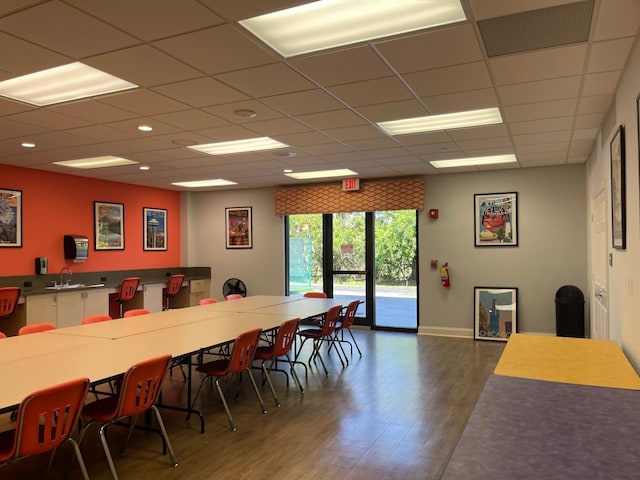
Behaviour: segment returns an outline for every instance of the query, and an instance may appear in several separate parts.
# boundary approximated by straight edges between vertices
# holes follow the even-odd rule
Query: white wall
[[[282,295],[284,291],[284,233],[282,217],[274,215],[274,189],[251,189],[214,192],[189,193],[189,206],[187,234],[183,234],[184,242],[190,249],[188,256],[190,266],[210,266],[212,273],[212,296],[222,300],[222,285],[227,278],[238,278],[244,281],[249,295],[262,294]],[[253,231],[253,249],[225,249],[225,207],[252,207]]]
[[[615,103],[616,117],[615,128],[621,125],[625,126],[627,209],[626,250],[609,249],[613,257],[613,265],[609,267],[609,298],[610,338],[619,342],[624,350],[636,366],[640,366],[640,247],[638,144],[638,122],[636,104],[636,99],[640,92],[640,46],[637,45],[616,93]],[[587,200],[605,186],[610,200],[610,160],[609,145],[613,132],[605,138],[598,137],[598,146],[588,162],[587,183]]]
[[[557,289],[564,285],[575,285],[586,294],[586,244],[585,165],[570,165],[559,167],[513,169],[473,173],[450,174],[425,177],[425,211],[421,212],[419,220],[420,270],[420,333],[473,336],[473,310],[474,287],[518,287],[518,310],[517,327],[520,332],[555,334],[555,296]],[[474,247],[474,193],[517,192],[518,247]],[[428,268],[430,259],[437,259],[439,265],[448,261],[452,286],[447,290],[440,285],[439,271]],[[429,208],[438,208],[441,214],[437,220],[428,219]]]
[[[586,276],[586,245],[585,168],[583,164],[562,167],[502,170],[487,172],[425,176],[425,210],[419,216],[420,289],[420,332],[425,333],[473,336],[473,286],[519,287],[519,331],[555,333],[555,291],[564,284],[573,284],[585,292]],[[189,266],[212,266],[212,295],[221,299],[221,284],[229,277],[241,278],[247,285],[249,294],[282,294],[284,290],[284,232],[282,219],[273,214],[274,189],[191,193],[183,198],[183,204],[188,204],[188,224],[183,243],[188,250]],[[518,191],[519,247],[487,248],[474,248],[474,193]],[[253,206],[253,250],[225,250],[224,208],[234,206]],[[428,267],[431,258],[449,262],[453,287],[447,290],[440,286],[439,272]],[[440,208],[440,218],[436,221],[428,219],[427,208]]]

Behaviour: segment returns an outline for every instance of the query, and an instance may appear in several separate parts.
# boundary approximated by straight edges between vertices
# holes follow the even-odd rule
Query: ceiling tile
[[[482,52],[477,41],[475,32],[471,24],[464,24],[434,30],[424,33],[407,36],[397,39],[375,43],[375,48],[379,50],[396,72],[407,73],[479,61],[483,59]],[[416,52],[421,52],[417,56]]]
[[[83,99],[77,101],[54,105],[47,109],[84,120],[88,122],[96,122],[96,119],[100,119],[100,123],[104,123],[132,118],[136,116],[135,114],[91,99]]]
[[[367,125],[361,125],[363,126],[358,126],[339,128],[325,129],[326,134],[331,136],[341,141],[348,141],[355,140],[376,138],[385,136],[381,131],[374,127]]]
[[[240,2],[225,0],[201,0],[202,3],[210,8],[221,16],[228,19],[239,20],[248,18],[296,6],[303,3],[307,3],[308,0],[270,0],[266,2],[263,0],[244,0]]]
[[[578,97],[581,84],[581,76],[566,77],[546,80],[501,86],[497,88],[498,95],[501,101],[501,105],[515,105]]]
[[[531,10],[551,7],[563,4],[575,2],[577,0],[519,0],[516,2],[509,0],[470,0],[470,4],[477,20],[481,20],[491,18],[509,15]]]
[[[450,130],[447,131],[449,136],[456,141],[473,140],[485,138],[506,137],[509,135],[506,126],[503,124],[498,124],[496,125],[492,125]]]
[[[131,90],[129,91],[115,95],[108,95],[100,97],[97,101],[136,113],[141,116],[145,116],[187,109],[186,105],[178,102],[156,93],[145,90]]]
[[[281,118],[277,119],[274,119],[257,122],[253,122],[249,124],[245,124],[245,127],[250,129],[265,136],[271,137],[277,135],[291,134],[310,131],[311,129],[305,125],[291,118]]]
[[[457,112],[495,107],[500,105],[494,88],[484,88],[484,89],[441,95],[423,97],[422,100],[432,114],[437,114]]]
[[[341,100],[348,104],[355,106],[371,105],[399,101],[409,99],[413,97],[411,93],[401,81],[395,77],[388,77],[377,79],[364,81],[331,87],[328,89]]]
[[[587,70],[589,73],[600,72],[615,70],[620,70],[624,67],[634,42],[634,38],[624,38],[620,39],[594,43],[590,50]]]
[[[196,31],[182,35],[154,42],[154,46],[180,60],[208,74],[216,74],[246,68],[259,66],[274,63],[278,60],[276,56],[264,49],[237,28],[230,25],[221,25],[206,30]],[[233,45],[234,49],[229,49],[227,45]]]
[[[343,109],[341,110],[337,110],[306,115],[301,115],[297,117],[300,121],[317,129],[323,129],[347,127],[366,124],[366,121],[361,117],[350,110]]]
[[[620,71],[613,71],[609,72],[605,72],[586,74],[582,95],[587,96],[614,94],[621,73]]]
[[[599,95],[595,96],[590,96],[581,98],[578,104],[577,114],[590,114],[607,112],[611,105],[614,98],[613,95]]]
[[[65,64],[72,63],[73,60],[68,57],[59,54],[7,34],[0,32],[0,51],[5,52],[2,57],[2,64],[0,68],[0,80],[8,79],[13,77],[27,74]],[[11,55],[5,54],[11,51]]]
[[[262,99],[263,102],[280,111],[292,116],[321,112],[332,110],[337,110],[345,106],[324,90],[316,89],[269,97]]]
[[[15,114],[7,117],[12,120],[47,129],[54,130],[58,128],[65,129],[78,127],[86,125],[87,122],[77,118],[67,116],[48,109],[39,109]]]
[[[459,92],[488,88],[492,86],[491,80],[487,69],[484,62],[475,62],[472,63],[419,72],[408,74],[404,76],[408,84],[419,97],[428,97]]]
[[[250,100],[228,103],[203,108],[204,111],[211,113],[232,123],[250,123],[254,121],[258,121],[282,117],[283,115],[275,110],[256,100],[250,99]],[[252,118],[239,116],[236,111],[248,110],[255,112],[256,116]]]
[[[420,101],[413,99],[401,101],[362,106],[358,107],[356,111],[372,122],[378,122],[390,120],[395,120],[405,118],[413,118],[427,115],[429,112]]]
[[[633,36],[637,35],[640,24],[640,3],[636,0],[600,0],[600,8],[594,31],[592,34],[594,41]]]
[[[203,107],[225,103],[246,100],[247,96],[210,77],[199,78],[170,84],[153,88],[153,90],[165,96],[194,107]]]
[[[520,122],[512,122],[509,127],[512,134],[515,135],[521,135],[545,132],[551,132],[559,130],[571,130],[573,125],[573,117],[569,116],[564,117],[552,118],[546,118],[541,120],[537,120]]]
[[[218,126],[222,126],[228,124],[228,122],[216,116],[200,110],[193,109],[191,110],[187,110],[155,115],[154,118],[159,121],[173,126],[183,130],[194,130]]]
[[[506,119],[510,122],[518,122],[573,115],[575,112],[577,101],[576,99],[567,99],[565,100],[560,100],[523,105],[511,106],[504,107],[504,112]]]
[[[234,85],[237,89],[250,96],[258,98],[271,96],[299,91],[308,90],[316,87],[313,84],[284,64],[275,64],[252,68],[223,74],[216,75],[215,78],[229,85]]]

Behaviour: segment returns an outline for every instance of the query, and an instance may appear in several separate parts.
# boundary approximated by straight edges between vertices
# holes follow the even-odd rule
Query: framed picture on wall
[[[146,206],[143,210],[143,250],[148,251],[167,251],[167,209],[147,208]]]
[[[226,249],[235,249],[252,248],[252,207],[231,207],[225,209],[226,241]]]
[[[518,246],[517,224],[518,220],[517,215],[517,192],[502,193],[474,194],[474,216],[475,246],[480,247],[503,246]]]
[[[489,287],[474,287],[474,338],[478,340],[484,340],[507,341],[511,334],[517,332],[517,288]]]
[[[610,143],[611,191],[612,225],[612,246],[616,249],[626,249],[626,191],[625,164],[624,127],[620,125],[614,135]]]
[[[94,201],[95,250],[124,250],[124,204]]]
[[[0,189],[0,247],[22,247],[22,191],[18,190]]]

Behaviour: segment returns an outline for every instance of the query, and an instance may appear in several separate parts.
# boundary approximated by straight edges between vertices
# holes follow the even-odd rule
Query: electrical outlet
[[[32,287],[32,281],[25,281],[24,280],[23,285],[25,288],[30,287]]]

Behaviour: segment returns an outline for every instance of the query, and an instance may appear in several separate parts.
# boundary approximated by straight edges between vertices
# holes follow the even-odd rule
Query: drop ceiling
[[[640,2],[636,0],[462,0],[467,20],[455,24],[288,59],[284,59],[241,27],[237,21],[306,2],[291,0],[51,0],[4,0],[0,5],[0,81],[78,61],[139,85],[137,89],[40,108],[0,97],[0,163],[164,189],[185,190],[170,183],[219,178],[238,182],[233,188],[255,188],[305,183],[285,176],[283,170],[304,171],[346,168],[356,171],[362,179],[445,174],[454,172],[585,163],[614,98],[614,93],[640,33]],[[387,136],[375,122],[499,106],[504,124],[400,136]],[[212,156],[189,149],[188,145],[245,139],[268,136],[291,147],[262,152]],[[519,158],[517,164],[436,170],[428,161],[513,153]],[[136,165],[77,171],[52,162],[108,155],[123,157],[151,167],[145,172]],[[153,125],[152,133],[136,130],[140,124]],[[257,113],[252,118],[235,113],[244,109]],[[36,148],[22,148],[21,142],[34,142]]]

